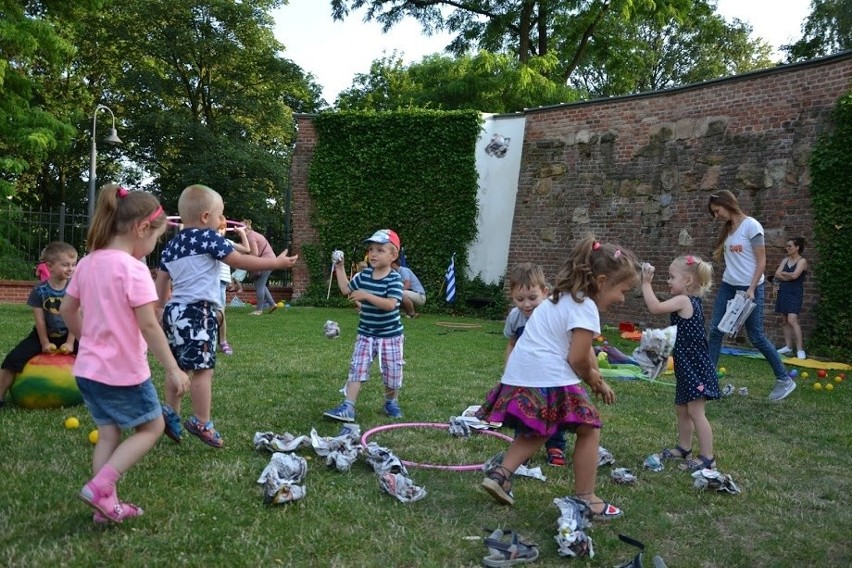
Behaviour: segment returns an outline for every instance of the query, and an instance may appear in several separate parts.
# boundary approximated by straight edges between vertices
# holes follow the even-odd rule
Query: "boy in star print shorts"
[[[292,267],[297,257],[289,257],[286,250],[276,257],[264,258],[240,253],[217,231],[225,208],[221,195],[204,185],[192,185],[183,190],[178,202],[178,209],[184,228],[168,242],[162,253],[156,284],[160,305],[163,309],[162,323],[173,354],[180,367],[191,376],[191,401],[194,415],[183,424],[187,431],[212,447],[221,448],[224,444],[211,419],[212,385],[218,341],[218,325],[216,313],[220,307],[219,261],[232,267],[252,271],[271,270]],[[163,409],[166,424],[164,433],[179,444],[182,438],[182,428],[180,416],[181,398],[167,381]]]

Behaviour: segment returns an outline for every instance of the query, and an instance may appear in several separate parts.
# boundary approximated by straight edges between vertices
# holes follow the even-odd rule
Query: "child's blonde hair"
[[[152,194],[142,191],[130,191],[115,183],[103,185],[97,199],[96,209],[87,236],[87,247],[89,251],[95,251],[106,247],[115,235],[124,234],[130,231],[135,223],[146,220],[150,223],[152,229],[158,229],[167,222],[167,218],[158,200]]]
[[[712,265],[708,262],[695,255],[684,255],[676,258],[671,264],[675,266],[685,274],[693,277],[693,283],[687,291],[696,296],[703,297],[710,289],[712,285],[713,269]]]
[[[589,236],[579,242],[574,248],[566,264],[557,276],[555,285],[550,298],[552,302],[557,303],[562,295],[567,293],[579,304],[584,297],[593,298],[599,293],[597,277],[601,275],[607,276],[613,285],[630,280],[635,287],[640,281],[640,268],[633,253],[627,249],[610,243],[599,243],[594,236]]]
[[[210,210],[221,196],[214,190],[207,186],[197,184],[186,187],[182,192],[178,201],[178,211],[182,221],[185,224],[191,224],[200,220],[203,213]]]
[[[510,290],[526,287],[530,289],[538,288],[547,289],[548,285],[542,267],[536,264],[528,262],[525,262],[515,265],[509,274],[508,282]]]
[[[77,250],[71,245],[63,241],[53,241],[46,246],[41,252],[40,257],[41,262],[49,263],[56,262],[63,255],[73,255],[74,257],[78,256]]]

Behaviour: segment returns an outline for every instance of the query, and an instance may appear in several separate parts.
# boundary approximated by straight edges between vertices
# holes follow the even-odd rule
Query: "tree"
[[[80,38],[86,73],[103,93],[103,98],[121,119],[124,156],[144,169],[151,190],[159,193],[167,209],[175,212],[178,193],[190,183],[205,183],[223,194],[231,219],[250,215],[261,227],[268,226],[283,210],[291,143],[294,137],[292,111],[313,112],[320,106],[320,88],[292,62],[277,55],[283,48],[273,37],[270,12],[285,0],[110,0],[108,12],[89,24]]]
[[[404,0],[331,0],[333,18],[343,20],[352,11],[366,6],[365,20],[378,20],[386,31],[405,17],[412,17],[419,21],[425,34],[446,30],[457,35],[446,49],[458,57],[475,49],[498,53],[514,53],[521,64],[526,64],[535,56],[548,56],[552,51],[560,62],[552,77],[567,82],[584,58],[590,42],[597,36],[602,25],[609,22],[629,22],[640,9],[661,19],[678,17],[689,9],[692,0]]]
[[[547,75],[558,63],[553,55],[532,58],[526,65],[521,65],[514,56],[507,54],[495,54],[483,51],[474,57],[466,56],[455,58],[437,55],[425,56],[419,63],[403,66],[402,59],[396,54],[374,61],[368,74],[357,75],[351,87],[339,95],[336,106],[343,110],[354,109],[391,110],[410,107],[437,108],[444,110],[479,110],[497,113],[515,112],[532,107],[569,102],[579,98],[572,89],[548,79]]]
[[[0,0],[0,50],[3,54],[0,64],[0,196],[49,205],[63,201],[65,197],[64,172],[51,159],[70,150],[76,133],[75,126],[80,117],[79,97],[83,89],[83,82],[71,72],[71,63],[76,53],[74,45],[58,31],[60,22],[84,17],[97,9],[100,3],[94,0],[69,3],[47,0],[26,2]],[[46,172],[51,172],[58,185],[47,183]]]
[[[657,90],[755,70],[772,66],[771,47],[763,40],[751,40],[751,26],[737,20],[730,24],[717,14],[714,7],[704,0],[695,0],[687,12],[677,19],[662,19],[653,11],[639,9],[631,22],[610,21],[602,23],[597,37],[590,41],[587,57],[578,67],[570,82],[574,86],[587,92],[594,97],[603,97]]]
[[[781,49],[787,53],[787,61],[792,62],[806,60],[828,55],[842,51],[852,49],[852,0],[811,0],[811,13],[802,25],[803,37],[798,41],[789,45],[784,45]]]

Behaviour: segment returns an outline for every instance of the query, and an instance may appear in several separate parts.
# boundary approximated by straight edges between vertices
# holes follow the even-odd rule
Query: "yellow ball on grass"
[[[88,435],[88,439],[90,443],[95,444],[97,443],[99,438],[99,434],[97,429],[90,431]]]
[[[66,429],[75,429],[79,428],[80,424],[79,420],[75,416],[71,416],[64,421],[64,425]]]
[[[830,383],[827,383],[825,386],[825,390],[830,391],[834,389],[834,385]]]
[[[822,388],[822,384],[818,382],[815,382],[813,388],[816,390],[821,390]]]

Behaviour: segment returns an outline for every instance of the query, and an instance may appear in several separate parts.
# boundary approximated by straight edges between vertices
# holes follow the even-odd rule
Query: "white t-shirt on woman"
[[[511,353],[501,381],[505,385],[523,386],[536,388],[565,386],[579,384],[581,380],[568,363],[568,357],[572,336],[572,330],[579,328],[590,331],[596,336],[600,334],[600,319],[597,305],[590,298],[584,298],[581,303],[576,302],[569,294],[563,294],[556,305],[547,298],[536,308],[527,322],[523,333]]]
[[[724,245],[725,270],[723,276],[723,282],[736,286],[750,286],[754,275],[757,261],[754,249],[754,237],[761,235],[756,244],[761,244],[764,233],[762,225],[755,219],[751,217],[746,217],[737,229],[726,238]],[[762,274],[758,284],[763,282],[764,278]]]

